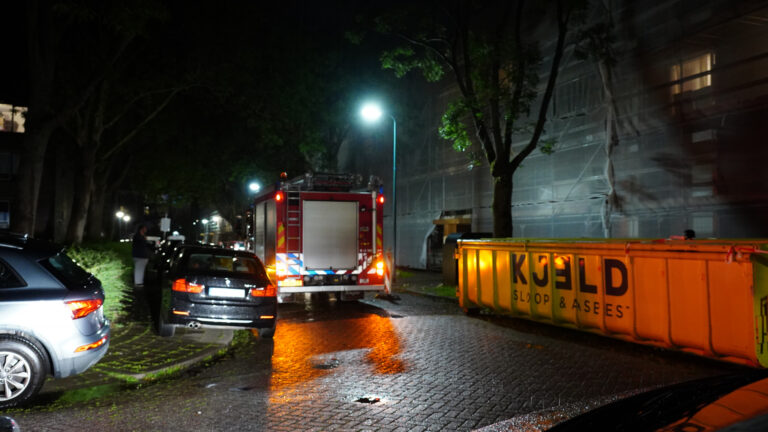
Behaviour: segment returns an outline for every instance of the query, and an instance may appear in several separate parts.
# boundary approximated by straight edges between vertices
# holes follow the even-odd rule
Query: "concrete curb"
[[[234,335],[234,330],[221,330],[215,341],[219,346],[205,349],[190,357],[158,368],[138,373],[132,373],[120,374],[140,382],[168,373],[173,373],[183,371],[215,357],[218,355],[222,355],[230,348]],[[188,336],[173,336],[183,338]]]

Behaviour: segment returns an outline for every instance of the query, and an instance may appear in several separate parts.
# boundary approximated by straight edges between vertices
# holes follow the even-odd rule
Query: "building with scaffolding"
[[[768,173],[762,167],[768,159],[768,1],[610,1],[592,2],[607,13],[591,19],[611,19],[615,33],[612,47],[616,61],[608,72],[594,61],[578,59],[572,46],[566,49],[558,82],[549,108],[545,139],[556,141],[553,155],[533,152],[514,175],[514,190],[511,202],[515,237],[649,238],[679,235],[691,228],[698,238],[768,237]],[[487,164],[475,165],[436,134],[441,115],[449,102],[460,96],[448,81],[424,101],[420,118],[398,119],[397,211],[398,264],[415,268],[439,267],[440,254],[434,252],[449,231],[492,232],[491,210],[493,187]],[[366,168],[382,165],[379,160],[392,160],[383,142],[379,151],[353,151],[351,141],[344,144],[339,158],[339,170],[366,173]],[[368,169],[391,185],[387,172],[391,166]],[[385,232],[391,233],[391,206],[385,209]],[[527,136],[515,136],[512,152],[526,144]],[[546,40],[542,40],[542,52],[547,53]],[[547,57],[541,71],[547,71]]]

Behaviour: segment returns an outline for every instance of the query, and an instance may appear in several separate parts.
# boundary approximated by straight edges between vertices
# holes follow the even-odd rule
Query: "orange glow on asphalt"
[[[363,362],[369,364],[375,374],[397,374],[405,371],[405,364],[397,358],[401,351],[399,338],[389,318],[373,315],[362,318],[299,323],[279,321],[274,339],[274,350],[272,358],[272,373],[270,386],[272,403],[289,403],[297,397],[294,391],[316,379],[337,372],[345,367],[359,367],[359,363],[351,364],[350,357],[355,357],[354,350],[368,350],[366,354],[360,353]],[[329,364],[339,364],[333,367],[324,367]],[[346,338],[337,336],[342,334],[351,336]]]

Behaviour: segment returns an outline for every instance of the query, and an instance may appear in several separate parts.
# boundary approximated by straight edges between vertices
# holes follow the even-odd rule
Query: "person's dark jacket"
[[[132,244],[132,258],[150,258],[150,253],[149,248],[147,244],[146,237],[138,232],[134,234]]]

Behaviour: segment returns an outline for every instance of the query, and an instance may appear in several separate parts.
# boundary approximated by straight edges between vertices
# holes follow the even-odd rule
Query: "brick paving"
[[[742,369],[736,366],[617,341],[593,335],[513,319],[484,316],[477,318],[463,316],[453,302],[439,301],[423,296],[402,294],[399,302],[369,299],[362,303],[281,305],[279,323],[274,341],[256,339],[235,349],[229,357],[183,377],[58,410],[34,409],[12,413],[26,430],[71,430],[87,423],[97,430],[186,431],[209,430],[300,431],[404,431],[471,430],[544,409],[581,404],[651,387]]]

